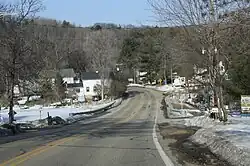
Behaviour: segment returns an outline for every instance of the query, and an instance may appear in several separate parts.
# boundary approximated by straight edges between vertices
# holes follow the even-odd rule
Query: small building
[[[73,84],[75,81],[74,77],[75,79],[76,75],[76,72],[75,74],[74,69],[70,68],[66,69],[63,69],[59,70],[59,73],[65,83],[66,82],[68,84]]]
[[[96,85],[101,85],[101,79],[98,73],[94,72],[85,72],[81,73],[81,78],[83,85],[84,89],[83,91],[85,95],[86,98],[91,98],[98,95],[97,92]]]
[[[85,101],[85,97],[83,83],[81,82],[77,83],[73,83],[67,84],[67,92],[68,96],[73,97],[71,98],[76,98],[79,102],[83,102]]]

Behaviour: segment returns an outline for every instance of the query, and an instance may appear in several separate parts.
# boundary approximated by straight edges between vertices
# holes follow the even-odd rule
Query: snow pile
[[[242,148],[240,148],[236,146],[230,140],[225,138],[225,137],[215,134],[213,130],[210,127],[210,130],[204,128],[199,130],[192,136],[192,138],[196,143],[203,144],[209,147],[211,151],[212,152],[220,156],[228,161],[234,165],[241,166],[245,166],[249,165],[250,161],[250,153]]]
[[[174,109],[169,112],[169,117],[172,118],[184,118],[193,117],[193,116],[189,111],[188,109]]]
[[[194,142],[208,146],[213,153],[218,155],[227,160],[234,165],[244,166],[249,165],[250,161],[250,118],[237,118],[229,117],[229,121],[226,125],[216,120],[211,119],[207,116],[199,116],[201,117],[196,117],[189,119],[185,119],[185,126],[194,126],[201,127],[191,138]]]
[[[224,132],[223,130],[222,134],[218,134],[214,128],[217,128],[217,126],[213,128],[203,128],[197,131],[191,138],[194,142],[208,146],[213,153],[218,155],[220,156],[234,165],[240,166],[244,166],[249,165],[250,161],[250,152],[248,148],[250,147],[249,144],[250,139],[248,138],[250,137],[245,134],[241,135],[231,135],[227,137],[223,134]],[[231,140],[236,138],[233,137],[235,137],[239,139],[238,141],[242,144],[242,140],[247,143],[240,147]]]

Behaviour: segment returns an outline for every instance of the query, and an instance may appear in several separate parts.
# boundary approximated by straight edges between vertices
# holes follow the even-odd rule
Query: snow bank
[[[169,117],[172,118],[182,118],[193,117],[193,116],[190,112],[189,113],[187,109],[175,109],[177,110],[173,109],[175,110],[171,110],[169,114]]]
[[[207,129],[203,128],[203,129],[198,130],[191,138],[194,142],[208,146],[210,148],[211,152],[220,156],[234,165],[241,166],[245,166],[249,165],[250,161],[250,153],[249,149],[246,149],[247,147],[242,148],[235,145],[235,144],[229,139],[233,137],[227,138],[223,135],[219,135],[211,128]]]
[[[184,125],[189,126],[201,127],[206,128],[212,127],[217,124],[220,123],[219,120],[214,120],[208,117],[208,115],[204,116],[198,116],[190,119],[186,119],[185,118]]]
[[[208,146],[212,152],[218,155],[227,160],[234,165],[244,166],[249,165],[250,161],[250,118],[237,118],[229,117],[228,123],[224,124],[216,120],[210,119],[207,114],[206,116],[194,117],[195,118],[185,119],[185,126],[192,126],[201,127],[191,138],[194,142]],[[178,122],[181,123],[181,121]]]
[[[145,87],[143,85],[139,84],[135,84],[132,83],[127,85],[129,87]]]

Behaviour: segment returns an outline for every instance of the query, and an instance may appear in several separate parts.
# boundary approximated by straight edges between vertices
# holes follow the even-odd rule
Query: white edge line
[[[157,124],[158,114],[158,106],[157,108],[155,118],[155,120],[153,130],[152,137],[153,135],[153,141],[161,157],[161,158],[165,164],[167,166],[174,166],[174,165],[170,158],[167,156],[159,142],[156,131]]]

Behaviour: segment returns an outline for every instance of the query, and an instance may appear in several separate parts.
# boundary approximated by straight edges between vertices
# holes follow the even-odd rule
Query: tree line
[[[58,78],[56,82],[59,88],[51,87],[49,82],[41,75],[42,71],[50,70],[55,71],[65,68],[73,68],[76,72],[93,71],[99,71],[102,81],[109,78],[109,74],[114,70],[117,59],[119,55],[119,50],[124,33],[114,30],[107,29],[93,30],[86,28],[76,27],[65,21],[60,23],[49,20],[36,18],[36,14],[44,8],[41,0],[20,0],[12,3],[1,3],[0,6],[1,15],[0,20],[0,69],[1,99],[6,101],[9,108],[10,122],[14,121],[14,112],[13,108],[15,103],[15,95],[14,91],[16,85],[23,87],[19,89],[27,90],[26,95],[41,93],[49,95],[47,96],[55,95],[58,100],[61,98],[60,93],[63,91],[61,87],[61,78]],[[40,85],[38,89],[31,86],[31,84]],[[30,87],[25,87],[27,85]]]
[[[112,28],[104,28],[96,24],[94,28],[83,28],[72,24],[66,21],[60,22],[48,19],[40,19],[36,17],[36,13],[44,9],[41,0],[21,0],[14,4],[0,4],[0,48],[1,52],[0,57],[0,91],[10,106],[10,114],[13,114],[14,98],[14,85],[25,86],[26,82],[33,83],[40,83],[49,93],[51,91],[43,80],[41,83],[41,71],[52,70],[56,71],[63,68],[72,68],[79,73],[85,71],[99,71],[102,79],[109,77],[114,79],[114,88],[125,90],[117,86],[121,82],[125,83],[128,77],[133,77],[134,70],[146,71],[148,74],[145,81],[151,82],[160,78],[164,79],[169,78],[171,71],[175,71],[188,78],[193,77],[193,65],[208,69],[210,81],[203,84],[211,88],[214,95],[218,97],[221,108],[226,101],[223,101],[225,95],[232,99],[239,98],[241,94],[249,94],[250,69],[249,60],[248,33],[249,35],[249,12],[248,3],[244,1],[208,1],[178,0],[178,4],[171,1],[164,0],[158,1],[148,0],[156,14],[158,14],[159,21],[164,22],[167,27],[145,27],[126,29],[117,27],[112,24],[104,25]],[[224,73],[219,74],[218,61],[222,61],[226,68]],[[114,73],[117,64],[123,64],[121,73]],[[30,88],[26,93],[33,94],[35,88]],[[230,5],[239,6],[230,12]],[[59,87],[51,90],[61,91]],[[229,77],[229,80],[224,77],[226,73]],[[164,8],[161,3],[166,4]],[[46,93],[43,88],[42,92]]]
[[[185,54],[189,54],[188,59],[193,59],[193,63],[208,70],[208,81],[203,83],[209,90],[216,101],[221,120],[227,121],[227,114],[224,106],[226,97],[227,96],[232,99],[240,99],[240,95],[249,94],[249,65],[248,61],[250,54],[248,45],[249,41],[249,1],[241,0],[199,0],[195,1],[191,0],[158,0],[148,0],[158,20],[166,25],[178,27],[179,31],[177,35],[178,37],[179,49],[185,50]],[[224,63],[225,69],[221,70],[220,62]],[[228,78],[225,77],[227,74]]]

